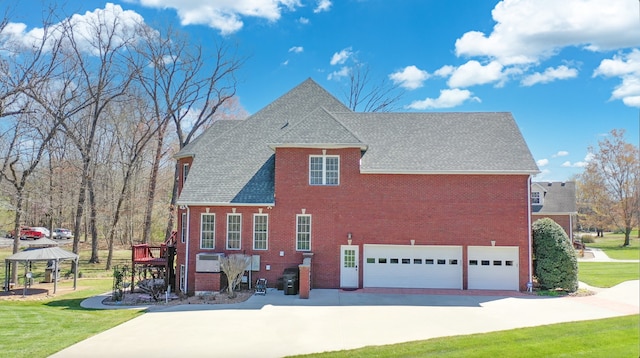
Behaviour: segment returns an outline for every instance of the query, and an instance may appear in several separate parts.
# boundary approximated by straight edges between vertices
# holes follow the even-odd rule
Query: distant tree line
[[[105,268],[110,269],[114,244],[128,244],[166,239],[173,229],[178,167],[172,156],[217,119],[243,118],[245,114],[236,100],[236,72],[243,63],[230,46],[218,42],[209,53],[198,43],[169,27],[151,27],[138,15],[110,4],[82,16],[67,16],[63,10],[52,7],[42,20],[42,27],[27,34],[19,34],[8,15],[0,22],[0,197],[16,213],[11,230],[18,233],[21,225],[71,228],[75,235],[72,251],[78,253],[80,241],[91,241],[92,251],[91,262],[99,262],[98,248],[110,250]],[[18,251],[20,235],[15,235],[13,253]]]

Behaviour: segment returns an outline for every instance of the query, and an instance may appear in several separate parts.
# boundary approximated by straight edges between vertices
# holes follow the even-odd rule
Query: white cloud
[[[406,67],[401,71],[396,72],[389,75],[389,77],[393,82],[394,84],[398,84],[402,87],[410,90],[414,90],[423,86],[424,81],[429,78],[428,72],[423,70],[418,69],[415,65],[411,65]]]
[[[353,52],[351,47],[349,47],[344,49],[339,52],[334,53],[330,61],[330,64],[333,65],[343,64],[352,56]]]
[[[441,77],[448,77],[456,70],[456,66],[446,65],[442,67],[434,72],[434,75]]]
[[[502,71],[503,67],[499,62],[493,61],[486,65],[482,65],[479,61],[471,60],[452,71],[447,84],[452,88],[469,87],[471,86],[503,81],[504,77]],[[442,73],[447,72],[444,69]]]
[[[536,160],[536,164],[540,167],[541,167],[545,166],[549,164],[549,160],[547,159],[541,159],[537,161]]]
[[[640,107],[640,50],[634,49],[626,54],[617,54],[611,59],[602,60],[598,68],[594,71],[593,76],[616,77],[621,78],[621,83],[615,87],[611,97],[612,100],[622,100],[625,105],[633,107]]]
[[[582,161],[577,161],[579,162],[572,163],[569,161],[565,161],[562,165],[562,167],[585,168],[588,165],[590,161],[594,159],[594,154],[592,153],[588,153],[584,158]]]
[[[473,101],[480,102],[480,98],[472,96],[472,92],[455,88],[453,89],[445,89],[440,91],[440,96],[437,98],[427,98],[421,101],[415,101],[410,104],[408,108],[419,110],[442,108],[451,108],[459,105],[469,100]]]
[[[302,53],[304,50],[305,49],[301,46],[294,46],[289,49],[288,52],[298,53]]]
[[[575,78],[578,74],[578,70],[574,68],[570,68],[564,65],[562,65],[555,68],[549,67],[542,73],[538,72],[529,75],[524,77],[520,83],[524,86],[532,86],[539,83],[548,83],[557,80]]]
[[[299,23],[305,25],[309,24],[310,22],[310,20],[308,18],[304,17],[300,17],[298,20]]]
[[[243,27],[243,23],[241,19],[244,17],[254,17],[264,19],[271,21],[276,21],[280,19],[284,7],[291,10],[301,6],[300,0],[263,0],[259,1],[253,0],[192,0],[188,1],[180,0],[139,0],[140,5],[147,7],[163,9],[169,8],[175,9],[180,19],[182,25],[205,25],[217,29],[224,35],[236,32]]]
[[[582,47],[592,51],[600,51],[631,47],[640,45],[640,26],[638,26],[638,5],[636,1],[608,0],[505,0],[498,3],[492,12],[492,16],[496,24],[489,35],[476,31],[467,32],[455,42],[456,54],[460,56],[480,56],[499,60],[503,65],[536,63],[558,53],[560,49],[570,46]]]
[[[329,11],[332,5],[332,1],[330,0],[318,0],[317,5],[317,7],[312,11],[315,13],[325,12]]]
[[[552,157],[556,158],[554,157],[561,157],[569,155],[569,152],[567,151],[558,151],[557,153],[552,156]]]
[[[85,52],[95,54],[99,53],[95,43],[91,40],[101,35],[104,43],[110,42],[111,46],[115,47],[131,40],[136,37],[136,30],[140,24],[144,23],[142,16],[131,10],[123,10],[122,6],[106,3],[104,9],[99,8],[92,11],[88,11],[83,14],[75,14],[63,20],[73,31],[78,49]],[[8,23],[0,36],[5,41],[13,45],[30,47],[35,46],[43,40],[46,31],[42,28],[34,28],[28,31],[26,25],[21,23]],[[48,30],[48,41],[56,37],[59,38],[63,28],[63,22],[52,24]],[[100,22],[103,27],[99,29],[100,34],[94,25]],[[45,45],[45,49],[51,46],[51,42]]]
[[[331,72],[327,77],[328,80],[338,80],[344,77],[347,77],[350,73],[350,68],[347,66],[343,66],[340,70]]]

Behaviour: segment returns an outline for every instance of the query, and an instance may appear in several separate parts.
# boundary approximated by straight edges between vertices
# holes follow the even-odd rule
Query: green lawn
[[[620,234],[616,234],[606,233],[604,237],[600,238],[595,238],[595,243],[586,243],[586,247],[598,248],[603,250],[610,258],[617,259],[623,259],[640,260],[640,239],[637,238],[637,233],[633,232],[630,238],[630,245],[626,247],[622,247],[624,240],[624,235]]]
[[[65,294],[44,300],[36,301],[0,301],[0,315],[2,324],[0,324],[0,355],[6,357],[46,357],[76,343],[131,319],[141,314],[139,310],[87,310],[80,307],[80,302],[85,299],[111,290],[112,279],[80,279],[78,283],[78,291]],[[60,287],[72,284],[69,282],[62,282]]]
[[[297,356],[295,357],[319,357],[323,358],[344,357],[378,357],[508,357],[638,357],[640,352],[639,342],[640,336],[639,328],[640,322],[639,315],[551,325],[480,334],[439,338],[422,341],[334,352]]]
[[[612,262],[578,262],[578,272],[579,280],[586,283],[591,286],[605,288],[612,287],[627,280],[636,280],[640,279],[640,263]]]

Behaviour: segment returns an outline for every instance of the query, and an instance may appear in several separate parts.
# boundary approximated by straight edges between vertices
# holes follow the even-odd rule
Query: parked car
[[[56,239],[72,239],[74,236],[71,231],[72,230],[61,228],[57,228],[53,230],[53,238]]]
[[[50,232],[47,228],[41,227],[23,227],[20,231],[20,239],[24,240],[31,239],[39,239],[45,237],[50,237]]]

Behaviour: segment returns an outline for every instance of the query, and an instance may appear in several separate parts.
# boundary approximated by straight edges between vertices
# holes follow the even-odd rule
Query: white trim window
[[[182,182],[183,186],[185,182],[186,182],[189,171],[189,165],[188,163],[184,163],[183,165]]]
[[[241,250],[241,214],[227,214],[227,233],[226,248],[229,250]]]
[[[253,232],[253,250],[268,250],[268,214],[253,214],[253,224],[254,229]]]
[[[535,192],[535,191],[531,193],[531,203],[534,205],[538,205],[542,204],[542,197],[540,192]]]
[[[296,214],[296,251],[311,251],[311,215],[305,214]]]
[[[185,281],[186,282],[185,278],[186,272],[185,265],[183,264],[180,265],[179,278],[179,286],[180,292],[186,293]]]
[[[185,243],[186,242],[187,230],[187,213],[184,213],[184,211],[181,215],[181,243]]]
[[[203,213],[201,216],[200,244],[201,249],[215,249],[215,214]]]
[[[339,185],[340,169],[339,160],[339,156],[335,155],[311,155],[309,158],[309,185],[321,185],[334,186]]]

